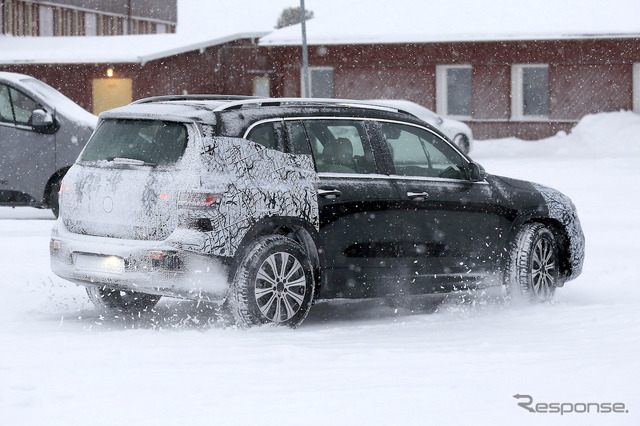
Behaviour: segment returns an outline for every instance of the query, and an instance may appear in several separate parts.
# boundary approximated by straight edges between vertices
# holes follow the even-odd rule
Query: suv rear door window
[[[306,132],[304,126],[301,122],[297,121],[288,121],[286,125],[287,126],[288,144],[288,148],[290,152],[296,154],[313,155],[308,142]]]
[[[363,123],[359,121],[344,120],[305,120],[306,131],[310,141],[318,172],[358,174],[364,174],[377,173],[373,155],[368,145],[366,132]]]
[[[184,152],[187,142],[187,129],[183,124],[179,123],[155,120],[123,120],[105,120],[98,128],[88,143],[80,158],[81,161],[94,162],[103,160],[110,161],[118,158],[142,161],[149,165],[169,165],[178,161]]]

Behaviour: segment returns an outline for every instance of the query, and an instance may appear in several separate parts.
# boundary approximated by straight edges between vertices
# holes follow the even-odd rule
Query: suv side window
[[[267,148],[272,149],[278,149],[278,140],[276,132],[274,126],[274,122],[266,122],[257,125],[247,134],[246,139],[261,145]]]
[[[318,172],[358,174],[369,174],[376,173],[376,167],[363,122],[354,120],[304,120],[304,125],[308,136]]]
[[[396,175],[405,176],[432,177],[455,179],[467,179],[464,170],[464,162],[461,156],[439,136],[424,129],[408,125],[396,123],[381,123],[381,129],[391,154],[393,164],[396,171]]]

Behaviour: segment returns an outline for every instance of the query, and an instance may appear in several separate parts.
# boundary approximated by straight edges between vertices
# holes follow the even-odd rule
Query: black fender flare
[[[235,253],[229,273],[234,273],[251,242],[262,236],[269,235],[282,235],[289,236],[300,244],[307,253],[312,263],[316,282],[316,290],[319,290],[323,276],[322,272],[324,265],[326,265],[325,257],[319,233],[315,226],[308,222],[299,218],[283,216],[269,216],[261,219],[251,226],[242,239]]]
[[[547,210],[543,211],[539,209],[531,208],[521,212],[512,223],[505,242],[504,252],[501,261],[501,269],[504,271],[506,267],[507,259],[509,255],[508,251],[512,245],[519,231],[524,224],[531,222],[535,222],[540,223],[548,227],[557,239],[558,250],[562,253],[566,253],[568,249],[568,239],[566,230],[560,222],[550,217]],[[560,265],[561,278],[565,278],[571,271],[571,266],[567,261],[563,261]],[[560,256],[562,260],[566,256]]]

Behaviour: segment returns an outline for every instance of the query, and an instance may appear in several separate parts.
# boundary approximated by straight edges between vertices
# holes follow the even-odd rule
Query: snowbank
[[[477,141],[472,156],[477,159],[488,158],[513,158],[530,157],[546,158],[550,157],[567,159],[603,156],[627,156],[640,154],[640,114],[629,111],[616,112],[588,115],[582,118],[569,134],[561,132],[554,136],[546,139],[534,141],[525,141],[515,138],[507,138],[495,140]]]

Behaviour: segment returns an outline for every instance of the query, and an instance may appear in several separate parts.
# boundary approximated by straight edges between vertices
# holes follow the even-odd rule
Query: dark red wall
[[[106,66],[82,65],[59,65],[54,64],[50,65],[18,65],[12,66],[0,65],[0,71],[4,71],[15,72],[30,75],[43,81],[57,89],[89,111],[91,111],[92,103],[92,82],[93,78],[101,78],[105,76]]]
[[[361,45],[311,46],[309,50],[310,66],[328,66],[334,68],[334,97],[362,99],[384,97],[409,99],[430,108],[435,109],[435,65],[469,64],[473,66],[472,119],[468,121],[478,139],[511,136],[532,139],[550,136],[561,130],[568,131],[585,114],[626,109],[632,109],[632,65],[640,61],[640,38],[623,39],[597,39],[542,41],[486,42],[380,45]],[[549,121],[531,122],[511,120],[511,64],[549,63],[549,96],[550,108]],[[274,47],[269,50],[275,69],[273,88],[275,96],[300,96],[301,49],[297,47]]]
[[[252,79],[256,76],[268,75],[270,71],[267,50],[256,45],[256,40],[243,40],[219,46],[185,53],[149,62],[145,64],[87,64],[15,65],[0,65],[0,70],[27,74],[44,81],[75,101],[88,111],[92,111],[92,80],[96,78],[106,78],[106,70],[111,65],[114,70],[114,78],[129,78],[133,79],[132,96],[134,100],[151,96],[190,93],[243,94],[248,95],[252,94]]]
[[[438,64],[469,64],[473,66],[472,119],[468,121],[478,139],[512,136],[534,139],[550,136],[561,130],[568,131],[584,114],[632,108],[632,65],[640,62],[640,38],[623,39],[593,39],[554,41],[443,43],[423,44],[310,46],[309,51],[310,66],[328,66],[334,68],[334,96],[340,98],[368,99],[375,98],[401,98],[411,100],[435,110],[435,69]],[[258,76],[270,77],[272,96],[300,97],[301,47],[258,47],[256,39],[246,39],[218,46],[177,55],[143,64],[113,64],[116,77],[133,78],[133,99],[157,95],[191,93],[252,94],[252,79]],[[549,121],[529,122],[511,120],[511,64],[542,63],[549,64],[549,92],[550,110]],[[93,78],[104,78],[107,65],[82,64],[78,65],[36,65],[0,66],[0,70],[20,72],[40,78],[63,92],[88,110],[92,109],[91,83]]]

